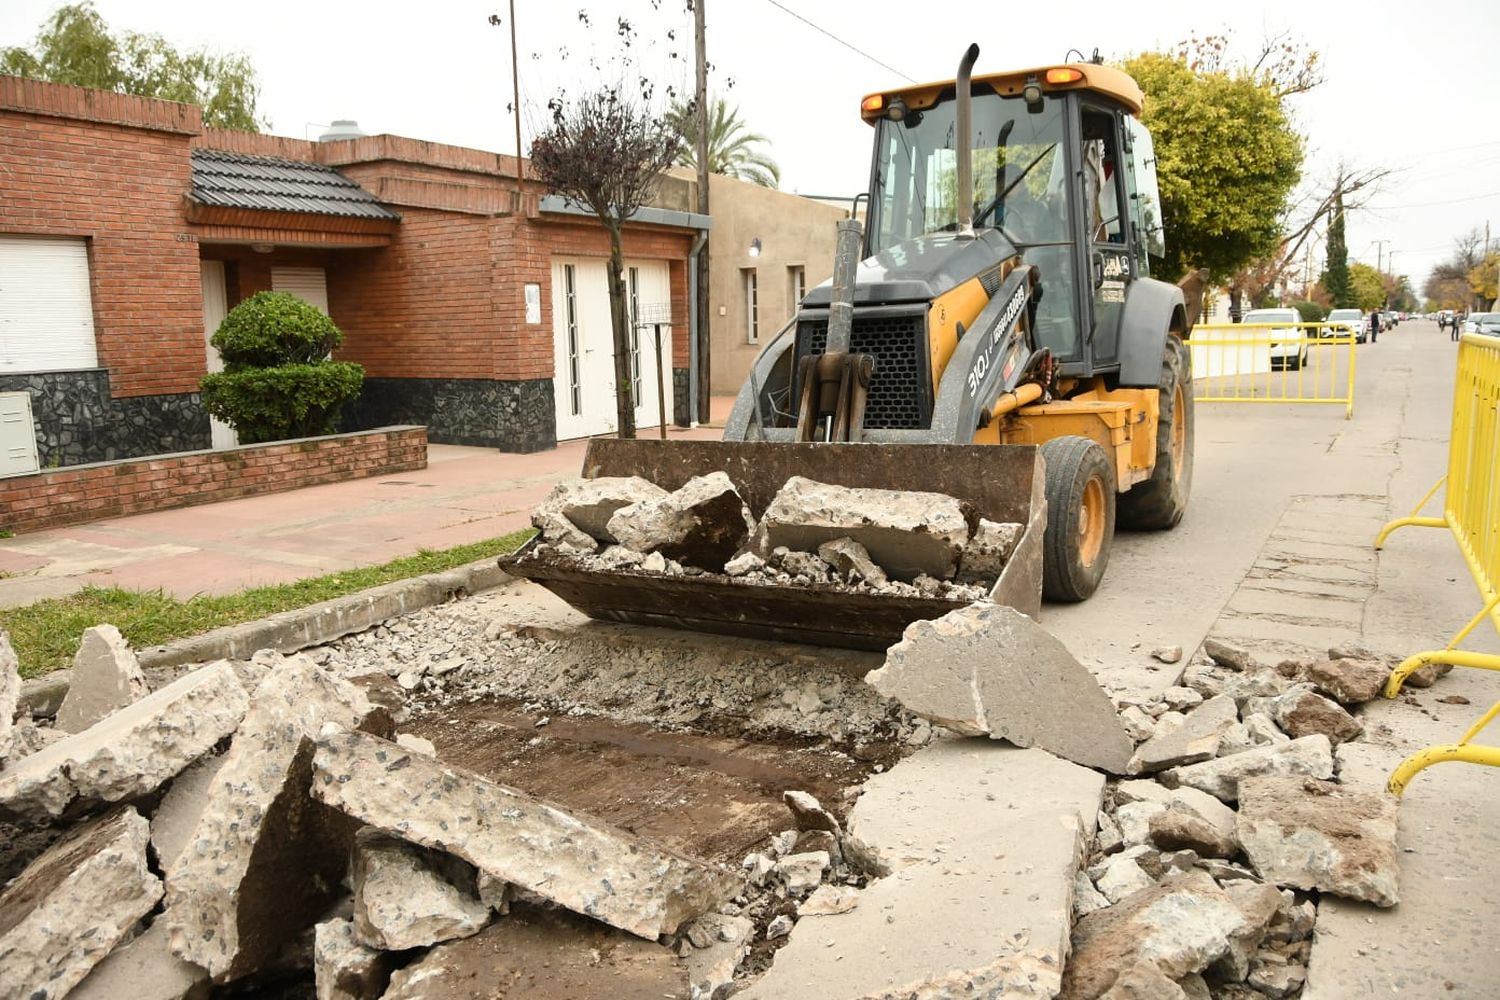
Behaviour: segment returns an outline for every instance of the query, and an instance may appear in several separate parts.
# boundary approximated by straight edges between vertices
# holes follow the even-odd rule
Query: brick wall
[[[427,467],[426,427],[409,426],[215,451],[194,452],[74,467],[0,479],[0,528],[21,532],[299,488]]]
[[[200,128],[197,107],[0,76],[0,143],[4,196],[0,198],[0,233],[85,238],[88,242],[96,339],[100,364],[111,369],[113,394],[118,397],[194,392],[205,368],[198,249],[182,220],[182,198],[190,186],[189,140]]]

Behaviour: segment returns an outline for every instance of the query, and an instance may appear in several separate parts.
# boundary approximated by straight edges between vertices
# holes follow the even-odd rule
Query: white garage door
[[[552,285],[555,371],[554,392],[559,440],[612,433],[617,430],[612,337],[605,260],[556,258],[553,264]],[[631,372],[637,427],[655,427],[662,421],[657,401],[657,367],[652,333],[640,330],[632,342]],[[626,261],[626,279],[634,315],[650,315],[650,306],[670,302],[667,264],[655,261]],[[672,377],[670,361],[670,329],[663,328],[663,353],[667,359],[663,371],[667,418],[672,416]]]
[[[76,370],[97,367],[87,249],[84,239],[65,238],[61,239],[0,235],[0,373]]]

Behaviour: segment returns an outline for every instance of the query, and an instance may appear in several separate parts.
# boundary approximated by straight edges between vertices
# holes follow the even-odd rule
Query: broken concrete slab
[[[1228,827],[1212,822],[1193,810],[1173,804],[1149,820],[1149,839],[1155,846],[1164,851],[1191,850],[1199,855],[1226,858],[1235,854],[1240,848],[1235,838],[1232,810]]]
[[[206,1000],[211,992],[208,972],[171,954],[168,930],[159,916],[144,932],[110,952],[67,996],[69,1000]]]
[[[1282,731],[1294,738],[1318,734],[1326,736],[1334,746],[1357,737],[1363,733],[1363,724],[1335,702],[1316,693],[1312,684],[1297,684],[1279,696],[1250,704],[1271,717]]]
[[[191,839],[210,795],[215,780],[224,763],[224,756],[205,756],[197,761],[172,780],[151,818],[151,844],[161,870],[169,870]]]
[[[116,627],[108,623],[84,630],[74,661],[70,685],[55,718],[55,726],[66,733],[77,734],[149,693],[149,686],[134,652]]]
[[[1151,738],[1136,748],[1126,770],[1131,774],[1154,773],[1167,768],[1211,759],[1216,754],[1222,734],[1238,722],[1238,712],[1235,700],[1227,695],[1219,695],[1208,699],[1187,713],[1180,724],[1163,732],[1160,724]]]
[[[877,588],[886,586],[889,581],[885,571],[876,565],[865,547],[851,538],[843,537],[821,543],[817,550],[819,557],[830,565],[842,581],[853,584],[864,583]]]
[[[474,936],[441,944],[393,975],[382,1000],[476,1000],[476,987],[488,991],[477,995],[491,997],[608,998],[612,1000],[658,1000],[689,997],[688,969],[664,947],[576,917],[520,909]]]
[[[1281,886],[1326,892],[1387,907],[1396,905],[1399,897],[1399,869],[1396,847],[1398,806],[1395,797],[1383,792],[1368,792],[1300,776],[1273,775],[1247,778],[1241,782],[1238,835],[1248,858],[1260,876]]]
[[[1025,524],[1010,522],[1001,523],[981,518],[968,543],[961,554],[957,576],[958,581],[964,583],[978,583],[992,588],[999,578],[1025,531]]]
[[[87,730],[51,744],[0,773],[0,813],[34,822],[147,794],[167,782],[236,729],[249,701],[228,661],[218,661],[186,675],[135,702]]]
[[[39,856],[0,893],[0,996],[8,1000],[59,1000],[86,977],[152,908],[162,896],[162,883],[147,867],[148,823],[128,805],[79,826]]]
[[[981,601],[932,620],[918,620],[907,627],[900,642],[889,648],[884,665],[866,676],[865,681],[916,714],[965,735],[986,735],[1024,747],[1037,747],[1077,763],[1115,773],[1123,773],[1134,748],[1110,700],[1091,675],[1056,638],[1016,609]]]
[[[798,831],[825,831],[838,836],[842,834],[842,829],[837,819],[823,807],[816,797],[804,791],[790,790],[783,794],[783,800],[791,812]]]
[[[340,918],[319,923],[315,928],[313,967],[317,1000],[378,1000],[384,993],[389,982],[394,956],[363,944],[357,939],[352,920]]]
[[[813,997],[830,1000],[872,997],[1050,996],[1057,988],[1068,947],[1074,881],[1102,799],[1103,776],[1035,749],[1023,750],[992,743],[945,739],[937,741],[868,781],[846,828],[880,854],[892,872],[861,891],[859,906],[848,913],[801,918],[769,971],[742,995],[749,1000]]]
[[[1062,1000],[1095,1000],[1105,994],[1125,972],[1140,964],[1153,966],[1171,981],[1205,970],[1229,951],[1231,937],[1245,932],[1246,920],[1238,905],[1205,873],[1196,872],[1169,878],[1114,905],[1083,917],[1074,930],[1073,953],[1068,962],[1061,992]]]
[[[355,932],[362,945],[386,951],[398,951],[428,946],[479,932],[489,921],[491,909],[479,900],[474,889],[474,872],[457,859],[367,827],[357,834],[351,878],[354,893],[353,916]]]
[[[718,471],[692,478],[680,488],[659,498],[644,500],[618,510],[610,517],[607,527],[608,533],[626,547],[642,553],[659,552],[664,558],[714,572],[722,572],[726,563],[745,542],[754,527],[753,517],[727,474]]]
[[[559,483],[538,506],[534,516],[560,515],[578,529],[599,542],[615,545],[620,540],[608,530],[609,519],[621,509],[640,502],[659,500],[667,495],[667,491],[640,476],[572,479]]]
[[[17,710],[21,687],[18,659],[11,645],[8,632],[0,628],[0,762],[4,762],[11,754],[13,721]]]
[[[1306,677],[1317,689],[1345,705],[1364,704],[1380,695],[1391,672],[1390,668],[1380,660],[1341,658],[1315,661],[1307,668]]]
[[[1333,764],[1331,745],[1325,736],[1315,735],[1276,745],[1263,747],[1163,772],[1161,780],[1168,785],[1192,787],[1207,792],[1225,802],[1235,801],[1238,795],[1238,785],[1243,779],[1267,775],[1301,775],[1325,779],[1332,776]]]
[[[335,899],[347,865],[356,823],[308,798],[313,740],[326,724],[353,729],[367,724],[389,732],[389,716],[370,702],[363,690],[325,671],[306,656],[293,656],[267,675],[253,694],[251,705],[224,758],[189,840],[167,872],[169,909],[166,914],[174,953],[207,969],[217,982],[240,975],[275,956],[292,937],[313,925]]]
[[[925,492],[841,487],[794,476],[783,486],[769,506],[756,529],[755,548],[765,553],[778,546],[814,552],[825,542],[847,537],[863,545],[873,560],[890,576],[908,583],[923,574],[942,580],[952,578],[971,533],[963,502],[949,496]]]
[[[444,850],[509,883],[528,889],[555,903],[649,939],[676,931],[682,924],[719,904],[742,884],[732,874],[676,854],[605,824],[589,821],[475,774],[364,734],[343,732],[320,739],[315,759],[314,797],[364,822],[409,841]]]
[[[1244,918],[1244,927],[1240,932],[1229,936],[1229,948],[1225,955],[1209,968],[1209,972],[1216,980],[1228,982],[1243,982],[1249,974],[1252,958],[1267,934],[1270,924],[1282,905],[1281,895],[1273,886],[1237,879],[1222,886],[1224,892],[1240,910]]]

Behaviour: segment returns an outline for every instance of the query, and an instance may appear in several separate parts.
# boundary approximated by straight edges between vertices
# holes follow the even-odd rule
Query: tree
[[[678,156],[679,136],[665,119],[651,113],[617,87],[601,87],[570,102],[560,97],[548,101],[553,123],[531,142],[530,164],[545,188],[591,210],[610,236],[610,260],[607,277],[612,323],[619,437],[635,437],[630,358],[630,341],[621,227],[653,193],[662,174]]]
[[[127,32],[115,37],[90,1],[60,7],[40,28],[32,48],[12,47],[0,49],[0,72],[53,82],[200,105],[207,126],[244,131],[259,131],[264,124],[256,115],[258,81],[248,58],[242,54],[216,55],[205,49],[182,52],[160,35]]]
[[[330,434],[336,429],[342,406],[358,395],[363,379],[363,367],[355,363],[328,360],[344,337],[333,321],[314,306],[288,293],[260,292],[233,307],[210,340],[225,361],[225,370],[204,376],[200,384],[205,410],[233,426],[244,444]]]
[[[1126,60],[1124,66],[1147,95],[1141,119],[1153,133],[1166,239],[1163,276],[1173,280],[1195,266],[1209,269],[1211,281],[1223,282],[1252,260],[1272,253],[1282,233],[1280,221],[1289,195],[1299,178],[1304,144],[1285,113],[1277,87],[1247,71],[1229,72],[1216,67],[1195,71],[1183,54],[1145,53]]]
[[[1331,298],[1335,308],[1353,307],[1350,273],[1347,256],[1347,243],[1345,233],[1345,214],[1341,194],[1336,200],[1328,230],[1325,249],[1325,270],[1321,281]]]
[[[708,172],[744,180],[768,188],[778,188],[780,178],[779,167],[769,155],[754,147],[769,141],[765,136],[748,131],[736,108],[731,108],[722,96],[716,96],[710,100],[708,119]],[[693,102],[674,102],[668,114],[668,120],[681,141],[677,158],[678,165],[696,168],[696,155],[698,127],[696,108]]]
[[[1349,299],[1341,305],[1360,309],[1367,312],[1386,308],[1388,292],[1387,288],[1386,275],[1369,265],[1361,263],[1354,263],[1348,268],[1349,290]]]

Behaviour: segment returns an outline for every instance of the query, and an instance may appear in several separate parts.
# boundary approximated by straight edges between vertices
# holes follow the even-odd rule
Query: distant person
[[[1450,341],[1459,341],[1463,328],[1463,316],[1461,312],[1454,311],[1450,325]]]
[[[1370,315],[1370,339],[1372,343],[1378,342],[1378,337],[1381,327],[1381,320],[1379,311],[1373,311]]]

